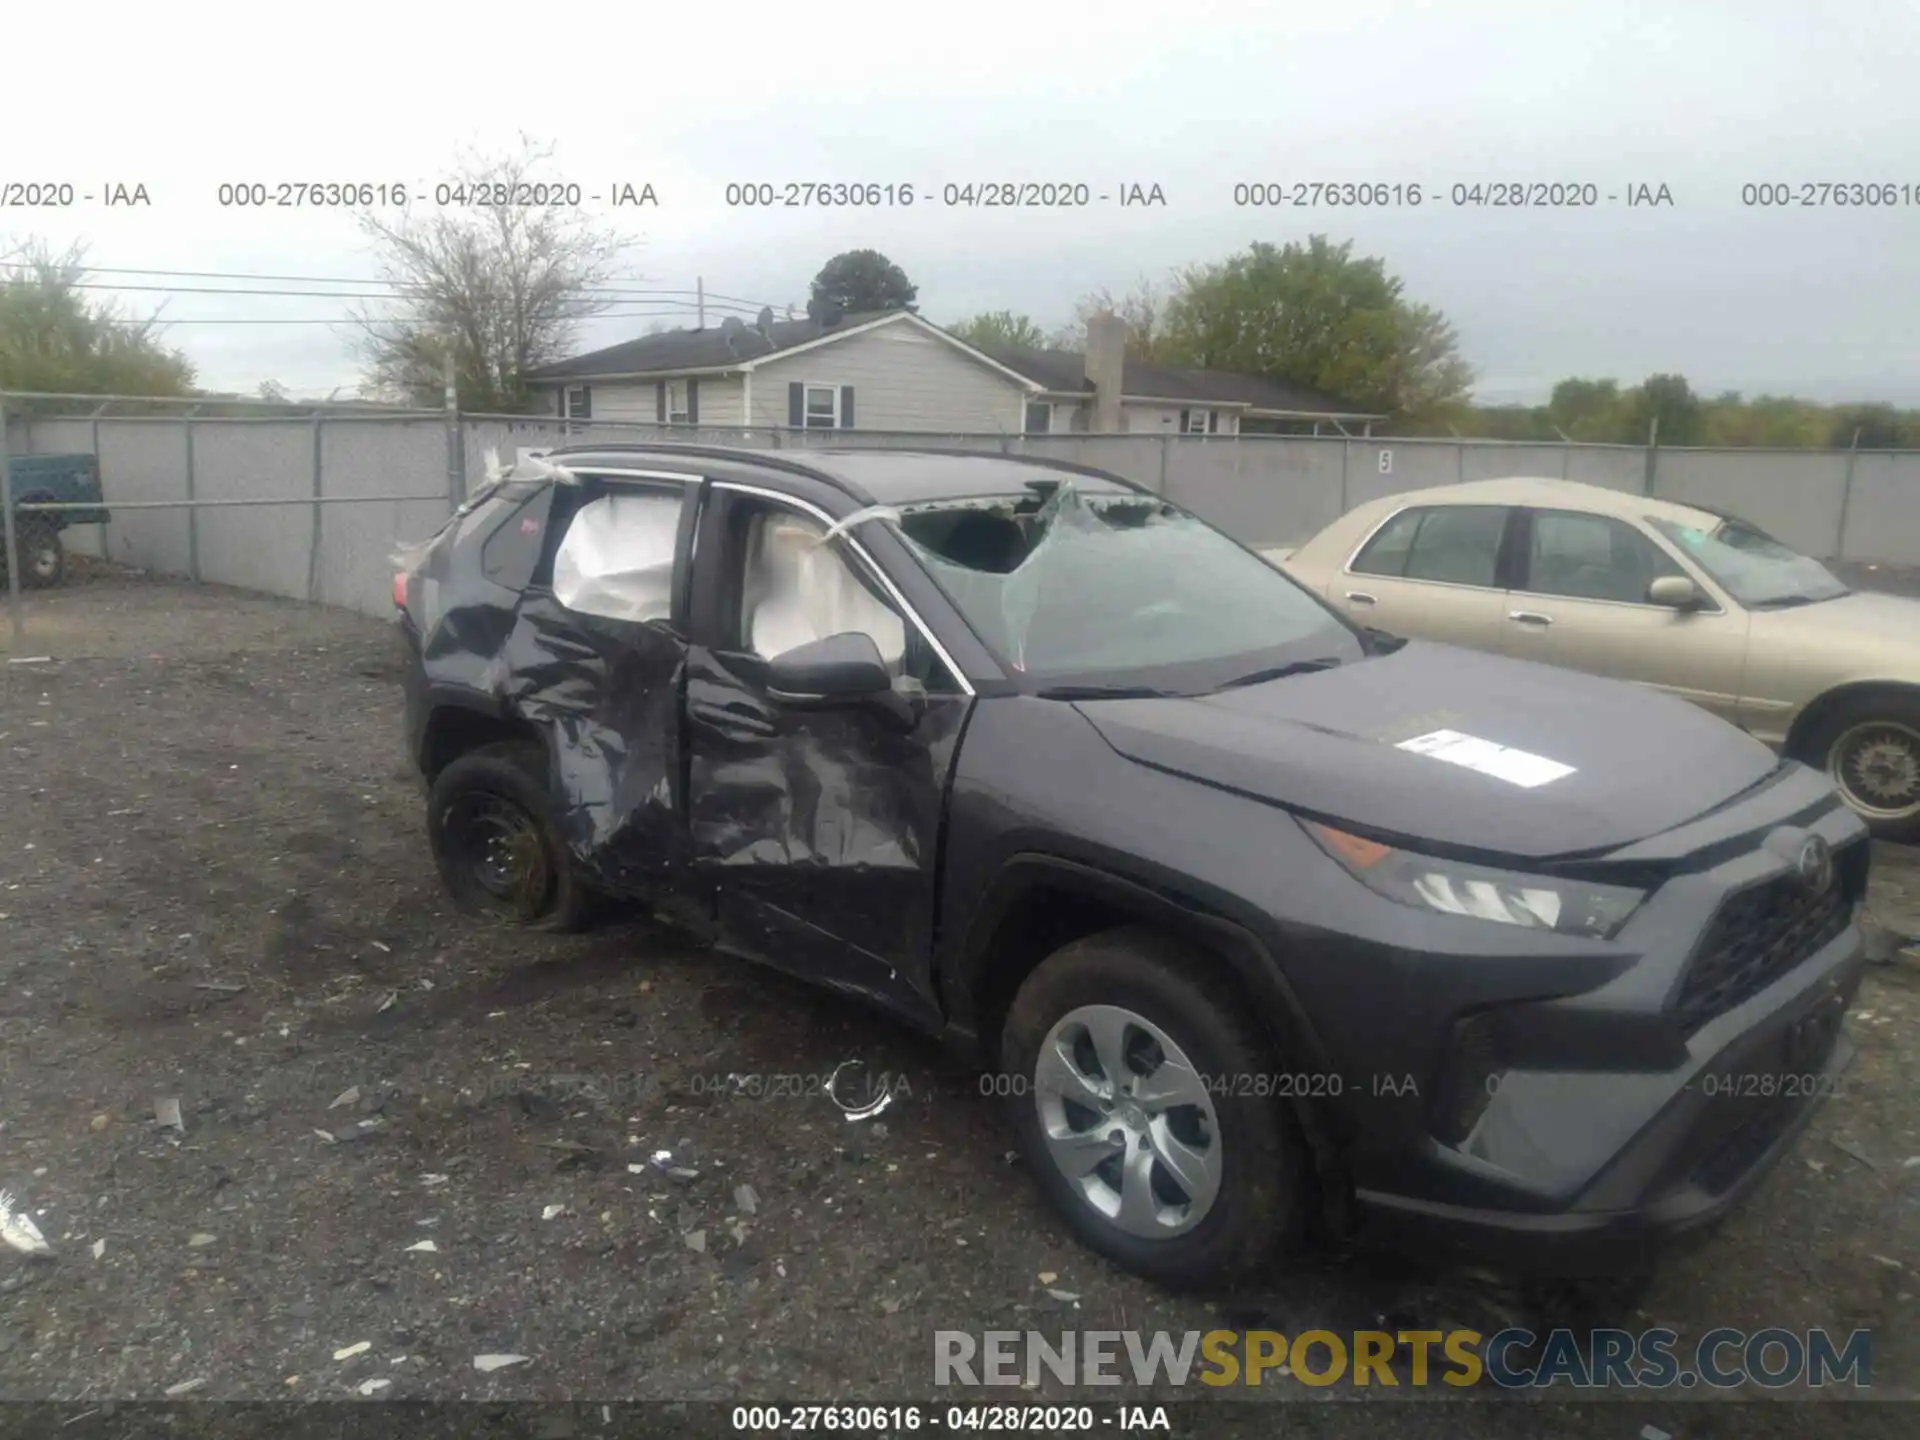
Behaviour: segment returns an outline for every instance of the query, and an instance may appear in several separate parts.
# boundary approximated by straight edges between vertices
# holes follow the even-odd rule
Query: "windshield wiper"
[[[1034,692],[1038,698],[1063,701],[1109,699],[1192,698],[1188,692],[1174,691],[1141,685],[1120,685],[1080,684],[1043,687]]]
[[[1216,691],[1260,684],[1298,674],[1317,672],[1335,668],[1344,663],[1339,657],[1322,657],[1260,669],[1234,678],[1216,687]]]

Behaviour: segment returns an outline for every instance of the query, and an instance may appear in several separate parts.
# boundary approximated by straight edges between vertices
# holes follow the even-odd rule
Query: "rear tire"
[[[1920,696],[1890,690],[1847,697],[1835,705],[1812,726],[1799,747],[1799,758],[1830,775],[1844,799],[1868,824],[1877,839],[1898,842],[1920,842]]]
[[[545,755],[538,745],[508,740],[485,745],[453,760],[433,779],[428,802],[428,832],[435,860],[450,897],[464,914],[547,933],[581,930],[590,920],[591,895],[578,875],[553,817],[547,784]]]
[[[1270,1045],[1238,989],[1203,955],[1149,929],[1128,927],[1077,940],[1042,962],[1020,987],[1004,1025],[1001,1052],[1016,1132],[1029,1169],[1082,1242],[1127,1269],[1174,1289],[1199,1289],[1250,1273],[1301,1241],[1308,1211],[1310,1164],[1295,1118],[1263,1078],[1276,1071]]]

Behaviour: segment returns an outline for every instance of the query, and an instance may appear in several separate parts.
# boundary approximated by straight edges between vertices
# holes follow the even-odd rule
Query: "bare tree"
[[[1052,333],[1048,344],[1053,348],[1082,352],[1085,348],[1088,318],[1097,313],[1112,312],[1127,322],[1127,349],[1136,359],[1150,361],[1156,358],[1165,332],[1167,297],[1162,287],[1143,275],[1126,294],[1116,297],[1109,288],[1103,287],[1081,297],[1075,306],[1075,320]]]
[[[525,204],[529,188],[547,182],[552,150],[523,137],[519,151],[501,157],[464,156],[449,183],[472,204],[410,208],[394,221],[368,210],[359,218],[383,280],[396,289],[395,313],[356,312],[369,391],[382,397],[435,407],[443,397],[445,356],[453,355],[459,404],[471,410],[513,412],[527,407],[526,371],[566,356],[582,321],[620,302],[604,289],[632,243],[569,206]]]

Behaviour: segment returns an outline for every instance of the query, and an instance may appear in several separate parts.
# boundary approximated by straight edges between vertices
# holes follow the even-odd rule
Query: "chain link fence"
[[[390,555],[396,543],[430,535],[484,478],[489,460],[580,443],[686,442],[784,450],[820,447],[945,448],[1057,458],[1109,469],[1166,496],[1252,545],[1294,544],[1357,504],[1391,493],[1504,475],[1554,476],[1736,512],[1807,554],[1870,564],[1920,564],[1920,452],[1712,450],[1620,446],[1304,436],[1034,435],[718,428],[378,408],[0,392],[9,455],[91,455],[102,494],[65,500],[14,485],[11,464],[0,468],[7,594],[13,651],[20,655],[29,624],[23,591],[34,591],[34,552],[52,534],[61,548],[148,570],[385,616],[390,604]],[[103,507],[105,524],[71,523]]]

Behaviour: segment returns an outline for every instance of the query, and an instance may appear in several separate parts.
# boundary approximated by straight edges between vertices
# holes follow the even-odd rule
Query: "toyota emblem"
[[[1833,856],[1830,845],[1821,837],[1816,835],[1808,838],[1800,847],[1795,862],[1796,871],[1801,884],[1812,894],[1822,894],[1831,888],[1835,877]]]

